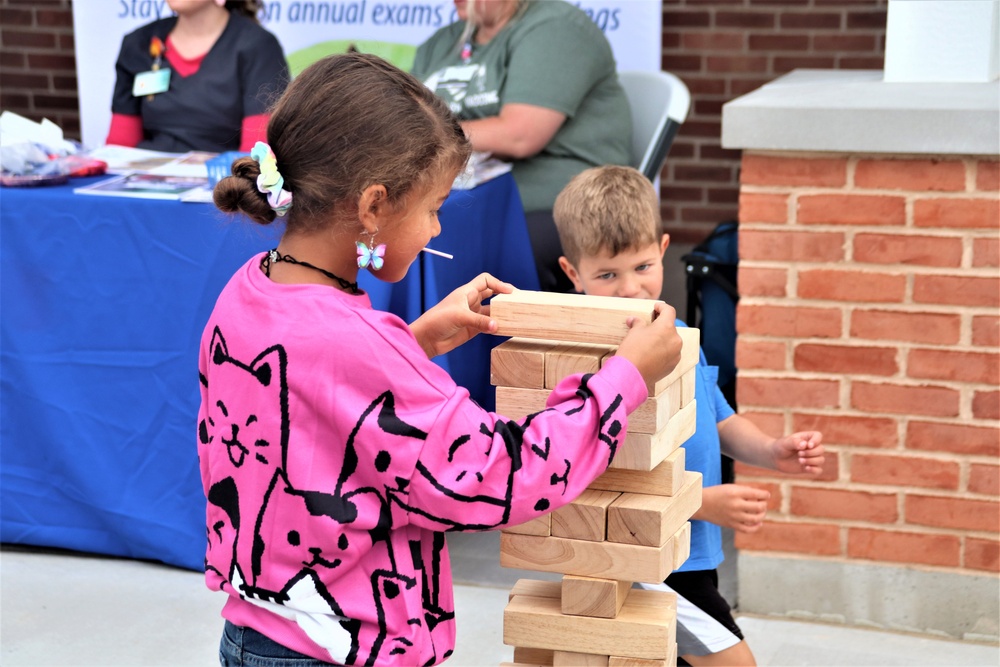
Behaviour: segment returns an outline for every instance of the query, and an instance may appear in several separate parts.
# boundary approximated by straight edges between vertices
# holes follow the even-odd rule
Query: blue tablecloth
[[[71,189],[95,181],[87,178],[60,188],[0,189],[0,541],[151,559],[200,571],[204,552],[204,502],[196,459],[195,428],[198,401],[197,350],[201,332],[217,296],[231,275],[252,254],[276,246],[280,230],[227,219],[210,205],[77,195]],[[538,289],[523,214],[513,181],[508,174],[469,192],[454,192],[441,212],[443,232],[431,246],[457,255],[454,261],[423,254],[404,281],[393,286],[364,278],[374,304],[411,321],[439,298],[485,269],[523,288]],[[484,335],[438,361],[482,403],[492,406],[488,377],[488,353],[499,340]]]

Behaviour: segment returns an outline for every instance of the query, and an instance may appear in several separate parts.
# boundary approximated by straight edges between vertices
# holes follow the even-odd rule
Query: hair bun
[[[231,175],[219,181],[213,192],[213,199],[216,206],[221,210],[228,213],[242,213],[258,224],[267,225],[274,221],[276,214],[267,202],[266,194],[259,192],[256,186],[256,180],[260,172],[258,163],[248,156],[234,160],[231,170]]]

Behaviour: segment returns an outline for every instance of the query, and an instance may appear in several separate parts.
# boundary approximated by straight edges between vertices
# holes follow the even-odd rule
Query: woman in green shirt
[[[459,21],[442,28],[418,48],[412,72],[440,95],[460,118],[474,149],[510,161],[527,216],[532,245],[542,289],[553,291],[573,291],[557,263],[561,251],[550,213],[556,196],[574,175],[588,168],[605,164],[630,164],[631,121],[627,98],[619,83],[611,47],[601,31],[582,10],[562,0],[454,0]]]

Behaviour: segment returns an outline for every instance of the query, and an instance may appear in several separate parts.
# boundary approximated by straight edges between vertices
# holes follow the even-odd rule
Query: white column
[[[920,82],[933,83],[956,82],[988,82],[996,80],[1000,71],[1000,0],[890,0],[888,7],[884,77],[885,82]]]

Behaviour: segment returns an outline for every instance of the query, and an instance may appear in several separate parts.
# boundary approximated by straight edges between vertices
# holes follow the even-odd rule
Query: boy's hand
[[[669,374],[680,360],[682,341],[675,328],[676,313],[673,307],[660,302],[655,308],[656,318],[649,324],[644,324],[631,317],[628,322],[630,329],[619,346],[616,355],[624,357],[633,363],[647,383],[652,383]]]
[[[721,484],[703,488],[702,505],[692,518],[705,521],[740,532],[753,533],[760,529],[766,514],[767,502],[771,494],[765,490],[738,484]]]
[[[482,273],[470,282],[456,289],[412,323],[410,328],[418,342],[430,358],[447,352],[466,342],[479,333],[496,331],[497,325],[489,316],[489,306],[482,302],[495,294],[513,292],[512,284],[501,281],[487,273]]]
[[[818,475],[823,471],[824,451],[822,444],[822,433],[814,431],[794,433],[775,440],[772,445],[772,451],[775,462],[775,467],[778,471],[790,474],[801,474]]]

